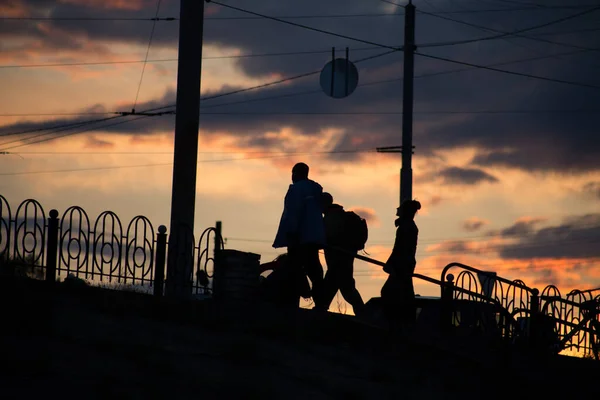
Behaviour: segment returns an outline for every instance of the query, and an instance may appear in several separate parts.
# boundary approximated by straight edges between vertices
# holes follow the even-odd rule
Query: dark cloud
[[[450,240],[439,243],[426,251],[432,251],[448,253],[464,253],[471,252],[471,253],[476,252],[470,245],[474,242],[464,240]]]
[[[588,195],[590,195],[595,198],[600,200],[600,182],[590,182],[583,186],[583,192]]]
[[[555,270],[549,269],[541,269],[537,270],[534,278],[531,283],[534,285],[551,285],[558,286],[561,282]]]
[[[598,133],[596,113],[574,111],[587,110],[600,103],[600,90],[475,69],[416,56],[414,141],[416,157],[431,157],[441,150],[475,148],[473,164],[482,167],[506,166],[530,170],[578,173],[600,170],[600,137]],[[371,112],[400,112],[402,104],[402,58],[399,53],[358,64],[361,86],[347,100],[331,99],[320,93],[318,75],[297,80],[287,84],[203,102],[204,111],[229,113],[225,115],[202,115],[201,122],[203,136],[230,131],[241,147],[277,149],[295,147],[294,143],[271,134],[284,128],[292,128],[305,135],[318,137],[329,128],[343,129],[344,135],[336,145],[337,149],[399,145],[401,140],[401,115],[362,115]],[[597,53],[582,48],[600,48],[600,36],[593,32],[563,33],[588,28],[597,28],[597,12],[525,34],[564,44],[560,45],[514,37],[455,46],[431,47],[431,43],[486,37],[492,33],[418,13],[417,32],[419,52],[484,65],[541,57],[547,57],[536,61],[514,63],[499,67],[511,71],[600,86]],[[237,63],[241,71],[252,77],[287,76],[320,69],[329,59],[328,48],[350,46],[352,61],[384,50],[360,50],[371,46],[261,19],[221,20],[209,18],[246,15],[214,5],[207,5],[204,40],[207,45],[239,49],[244,53],[292,52],[323,49],[324,53],[289,56],[240,58]],[[84,54],[101,50],[100,44],[107,41],[143,45],[147,43],[150,27],[147,22],[105,21],[57,21],[37,22],[9,21],[0,26],[3,49],[24,44],[22,38],[36,39],[36,51],[45,48],[58,56],[61,49],[79,50]],[[395,45],[402,41],[403,17],[326,18],[293,20],[300,23],[379,43]],[[389,4],[359,0],[308,1],[291,4],[277,0],[258,0],[240,6],[270,15],[312,15],[378,13],[391,9]],[[494,29],[508,31],[522,29],[574,14],[582,9],[535,9],[525,11],[453,14],[447,16]],[[145,2],[141,10],[101,7],[99,2],[84,4],[65,3],[43,0],[20,0],[30,15],[116,17],[153,17],[155,2]],[[106,131],[143,134],[173,129],[173,117],[159,117],[113,127]],[[444,172],[451,182],[493,182],[498,179],[478,169],[471,168],[460,171],[449,169]],[[176,48],[178,23],[158,23],[153,46]],[[491,8],[476,1],[467,1],[459,7],[450,2],[438,8],[448,10]],[[138,110],[174,103],[174,94],[168,91],[163,98],[138,106]],[[0,133],[43,127],[44,123],[20,123],[0,128]],[[178,16],[178,0],[163,1],[161,16]],[[587,2],[556,0],[551,5],[571,6]],[[498,110],[521,111],[517,113],[479,113]],[[457,70],[465,71],[432,76],[427,75]],[[580,54],[551,56],[576,51]],[[512,7],[516,5],[498,5],[492,8]],[[556,112],[521,112],[526,110]]]
[[[86,141],[87,143],[83,146],[86,148],[102,149],[114,147],[114,143],[106,140],[100,139],[95,136],[91,135],[90,135],[86,137]]]
[[[588,214],[569,218],[559,225],[542,228],[512,244],[503,246],[499,252],[500,256],[507,259],[552,258],[600,258],[600,214]],[[529,233],[528,228],[523,231]],[[508,232],[508,228],[502,232]]]
[[[439,172],[439,175],[446,184],[454,184],[475,185],[484,182],[497,183],[498,179],[482,170],[471,168],[449,167]]]
[[[488,221],[476,217],[472,217],[464,221],[462,225],[463,229],[467,231],[468,232],[474,232],[479,230],[484,226],[488,224]]]
[[[494,234],[498,234],[505,237],[517,236],[521,236],[530,234],[534,232],[535,226],[547,219],[539,217],[537,218],[531,218],[527,217],[519,219],[512,225],[499,231],[499,233],[491,233]]]

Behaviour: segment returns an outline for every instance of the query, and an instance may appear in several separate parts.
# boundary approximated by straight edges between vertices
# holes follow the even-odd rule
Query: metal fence
[[[52,210],[47,214],[39,202],[32,199],[24,200],[13,212],[7,199],[0,194],[0,260],[27,268],[47,280],[61,280],[70,275],[92,283],[126,285],[159,295],[163,295],[168,247],[166,226],[160,225],[157,231],[147,217],[137,215],[126,225],[113,211],[103,211],[93,221],[82,207],[70,206],[61,216],[57,210]],[[194,241],[194,273],[192,278],[192,290],[195,295],[209,294],[212,289],[212,271],[214,267],[214,250],[223,247],[219,222],[217,226],[205,229],[198,241]]]
[[[464,289],[451,291],[451,296],[456,299],[462,299],[477,302],[488,301],[500,304],[515,319],[524,335],[529,337],[544,336],[543,340],[561,350],[571,350],[599,358],[600,346],[600,288],[587,290],[574,290],[563,297],[555,285],[547,285],[540,294],[538,289],[529,287],[521,280],[508,280],[489,272],[480,270],[460,263],[450,263],[442,270],[441,281],[449,283],[451,287]],[[450,271],[458,273],[455,277]]]

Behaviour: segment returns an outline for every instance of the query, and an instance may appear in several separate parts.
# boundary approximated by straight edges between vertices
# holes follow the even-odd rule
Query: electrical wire
[[[204,97],[200,100],[204,101],[241,93],[253,90],[260,89],[275,85],[313,75],[320,73],[320,70],[297,75],[262,84],[247,88],[239,89],[224,93]],[[396,50],[388,51],[354,61],[357,63],[378,58],[395,52]],[[171,105],[157,107],[143,111],[137,114],[156,112],[160,110],[165,110],[171,108],[175,108],[175,104]],[[16,148],[48,141],[54,139],[51,137],[42,140],[8,148],[2,148],[0,151],[4,151]],[[120,113],[122,114],[108,119],[120,118],[127,115],[132,115],[127,113]],[[76,132],[65,135],[56,136],[55,138],[60,138],[76,134],[79,132]],[[41,136],[54,134],[54,132],[50,132],[39,136]],[[100,120],[89,121],[89,123],[97,122]],[[87,129],[80,133],[91,131]],[[46,130],[46,128],[41,128],[37,130]],[[156,115],[145,115],[148,116],[158,116]],[[130,122],[131,121],[125,121],[122,123]],[[8,133],[7,135],[17,133]],[[19,132],[19,134],[23,134],[23,132]],[[0,144],[1,146],[5,144]]]
[[[424,57],[461,65],[469,66],[475,68],[487,70],[511,75],[524,77],[546,81],[550,82],[566,84],[574,86],[597,89],[600,89],[600,86],[593,85],[580,82],[569,81],[558,79],[539,76],[530,74],[511,71],[501,69],[493,67],[479,65],[467,62],[456,60],[451,59],[443,57],[426,54],[419,52],[415,52],[415,54]]]
[[[578,86],[582,85],[598,88],[594,86],[542,77],[497,69],[495,66],[505,65],[523,62],[545,59],[557,55],[547,55],[506,62],[492,64],[487,66],[483,66],[454,60],[445,59],[441,57],[427,55],[417,52],[416,54],[431,58],[433,58],[468,66],[471,68],[432,73],[415,76],[417,78],[436,76],[444,74],[453,73],[469,70],[473,68],[478,68],[489,69],[510,74],[517,75],[563,83],[574,84]],[[230,95],[266,87],[285,82],[320,73],[320,70],[306,73],[264,84],[206,97],[202,99],[204,101]],[[289,97],[314,93],[319,93],[319,90],[280,95],[248,100],[204,106],[202,108],[207,108],[246,103],[271,99]],[[390,54],[395,51],[389,51],[355,61],[356,63]],[[167,105],[143,111],[148,112],[167,109],[176,107],[173,105]],[[389,83],[401,79],[392,79],[388,80],[359,85],[363,86],[371,84]],[[11,134],[19,134],[28,133],[27,132],[17,132]],[[575,54],[575,52],[564,53],[565,54]],[[0,149],[4,151],[9,149]]]
[[[440,19],[460,24],[482,30],[499,33],[502,35],[513,36],[530,40],[535,41],[567,47],[592,51],[600,51],[600,48],[595,48],[572,44],[536,37],[529,35],[523,35],[519,33],[507,32],[463,21],[429,12],[419,11],[419,13]],[[448,45],[463,44],[455,42],[448,42]],[[418,47],[438,47],[436,46],[424,45]],[[496,39],[506,39],[506,37],[496,37]]]
[[[372,149],[368,150],[341,150],[331,151],[309,152],[293,152],[278,154],[257,156],[240,158],[232,158],[205,160],[198,160],[197,163],[209,163],[226,162],[252,160],[282,158],[290,157],[295,155],[314,156],[333,154],[352,154],[370,152],[374,153],[377,149]],[[149,167],[162,166],[169,166],[174,164],[171,162],[169,163],[159,163],[132,165],[111,166],[57,170],[28,171],[18,172],[0,173],[0,176],[11,176],[30,175],[55,173],[76,172],[85,171],[108,170]],[[127,121],[123,121],[118,123],[129,122]]]
[[[0,65],[0,69],[25,68],[62,67],[79,66],[90,66],[111,65],[126,64],[143,63],[145,60],[125,60],[123,61],[85,62],[59,63]],[[290,52],[281,52],[216,56],[211,56],[203,57],[202,60],[236,59],[245,58],[274,57],[317,54],[331,54],[331,49],[325,50],[314,50]],[[586,47],[572,44],[553,41],[547,41],[543,39],[537,39],[538,36],[544,36],[561,35],[586,32],[595,32],[600,31],[600,28],[581,28],[572,30],[540,33],[527,35],[513,35],[515,36],[563,46],[581,49],[596,51],[600,49]],[[495,31],[493,29],[450,18],[444,18],[444,19],[476,28],[491,31]],[[163,59],[146,60],[147,63],[175,62],[179,59],[173,58]],[[371,47],[351,48],[352,52],[375,50],[381,48],[378,46],[369,46]],[[428,13],[428,15],[436,15],[440,13]]]
[[[87,132],[101,128],[102,129],[119,125],[126,123],[135,121],[144,118],[150,118],[150,116],[138,116],[138,117],[123,121],[121,121],[99,127],[93,128],[95,127],[85,129],[81,131],[78,131],[42,139],[31,143],[26,143],[5,148],[2,148],[0,151],[5,151],[30,145],[37,144],[65,137]],[[110,120],[125,117],[119,116],[111,117]],[[93,124],[99,121],[90,121],[84,124]],[[51,132],[49,133],[43,135],[55,134],[57,132]],[[7,143],[2,143],[0,146],[4,145]],[[108,118],[104,120],[109,120]],[[42,134],[38,136],[43,136]]]
[[[214,4],[241,12],[253,15],[270,20],[316,32],[325,34],[366,44],[372,45],[397,51],[403,51],[403,47],[398,47],[386,45],[366,40],[345,35],[312,27],[305,25],[296,23],[279,18],[251,11],[222,3],[215,1],[211,1],[212,4]]]
[[[45,17],[18,17],[0,16],[0,20],[9,21],[104,21],[111,22],[128,21],[133,22],[138,21],[142,22],[161,21],[179,21],[179,18],[174,17],[156,18],[118,17]],[[538,5],[527,6],[523,3],[514,2],[514,4],[519,4],[521,7],[484,9],[444,10],[436,11],[437,14],[458,14],[481,13],[503,12],[534,11],[539,10],[543,6],[545,10],[570,9],[577,9],[586,8],[594,6],[593,4],[579,5],[546,6]],[[344,18],[377,17],[390,17],[403,16],[404,12],[397,12],[395,13],[366,13],[360,14],[298,15],[283,15],[275,17],[282,19],[323,19]],[[209,21],[246,20],[259,20],[263,19],[262,17],[250,16],[205,16],[204,20]],[[405,6],[389,1],[383,1],[402,8]]]
[[[585,113],[600,113],[600,109],[551,109],[529,110],[507,109],[509,110],[442,110],[414,111],[413,114],[418,115],[438,115],[442,114],[457,115],[473,115],[484,114],[492,115],[496,114],[500,115],[513,114],[562,114]],[[338,116],[393,115],[402,115],[402,111],[381,111],[377,112],[361,111],[337,112],[314,112],[310,111],[298,112],[290,111],[274,112],[232,112],[201,112],[201,115],[207,116],[222,115],[245,115],[250,116],[293,115],[317,115]],[[13,114],[8,116],[60,116],[64,115],[77,116],[84,116],[88,113],[70,113],[68,114]],[[115,114],[114,113],[100,113],[103,114]],[[169,115],[175,115],[175,113],[169,113]],[[8,115],[1,114],[0,117]],[[4,136],[0,133],[0,137]]]
[[[0,65],[0,69],[23,68],[65,67],[74,66],[90,66],[124,64],[144,63],[145,60],[133,60],[129,61],[118,61],[96,62],[84,62],[62,63],[34,64],[10,65]],[[316,50],[289,52],[276,52],[270,53],[248,54],[202,57],[202,60],[238,59],[245,58],[272,57],[276,57],[302,55],[323,54],[331,54],[331,49],[326,50]],[[352,52],[375,50],[380,49],[380,47],[370,46],[372,47],[351,48]],[[175,58],[166,59],[146,60],[147,64],[148,63],[171,62],[179,61]]]
[[[155,22],[160,21],[176,21],[179,19],[174,17],[158,18],[137,18],[109,17],[105,18],[97,17],[12,17],[0,16],[0,20],[27,21],[84,21],[151,21]]]
[[[152,23],[152,28],[150,34],[146,53],[143,65],[139,82],[135,99],[134,104],[133,102],[132,112],[135,113],[135,109],[138,101],[141,88],[146,67],[149,54],[151,47],[156,25],[156,20]],[[159,13],[162,0],[158,0],[156,9],[155,18],[158,18]]]
[[[38,128],[23,131],[11,132],[0,135],[0,137],[29,134],[41,131],[51,130],[55,130],[57,132],[73,128],[78,128],[86,125],[100,122],[109,121],[120,117],[118,116],[111,117],[98,119],[85,121],[81,121],[72,123],[57,125],[52,127]],[[47,135],[48,133],[38,135],[23,139],[19,139],[12,141],[0,143],[0,147],[4,145],[25,140],[33,139],[39,137]]]
[[[524,33],[533,30],[544,28],[550,26],[576,18],[592,13],[596,11],[600,10],[600,5],[568,16],[567,16],[541,24],[525,28],[510,32],[480,38],[457,41],[443,42],[425,44],[421,44],[418,46],[422,48],[437,47],[441,47],[466,44],[499,39]]]
[[[202,106],[201,110],[210,108],[235,105],[244,104],[255,102],[293,97],[313,94],[322,93],[322,90],[309,90],[311,91],[306,91],[279,95],[267,96],[261,98],[241,100],[230,102]],[[495,67],[542,60],[557,56],[578,54],[585,51],[579,50],[574,51],[531,57],[516,60],[494,63],[486,65],[488,67]],[[469,71],[474,69],[470,67],[444,71],[428,73],[413,76],[415,79],[419,79]],[[358,87],[372,86],[403,81],[403,78],[393,78],[389,79],[363,83],[359,83]]]

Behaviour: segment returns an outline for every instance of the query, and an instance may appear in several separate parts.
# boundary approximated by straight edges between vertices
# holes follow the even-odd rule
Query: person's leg
[[[357,315],[361,313],[364,306],[364,302],[359,292],[356,288],[355,280],[353,277],[353,269],[354,257],[352,256],[343,255],[339,257],[339,267],[337,277],[340,290],[343,297],[353,308],[355,315]]]
[[[304,267],[303,252],[302,246],[289,246],[288,249],[287,266],[286,264],[285,268],[289,268],[289,273],[296,277],[297,287],[296,289],[299,293],[304,291],[304,281],[306,276],[306,272]],[[302,293],[306,295],[308,293]]]
[[[382,289],[381,294],[384,314],[388,322],[392,332],[399,332],[402,322],[403,309],[402,311],[401,285],[400,278],[394,274],[390,274]]]
[[[402,278],[399,290],[400,299],[399,300],[399,306],[400,318],[403,324],[409,327],[415,326],[416,318],[416,305],[413,282],[412,281],[412,277],[408,276]]]
[[[337,269],[335,263],[336,262],[335,258],[330,251],[325,251],[325,258],[327,266],[327,271],[324,278],[323,283],[323,294],[322,305],[324,309],[328,310],[339,288],[338,286]]]
[[[312,287],[313,300],[315,304],[315,308],[322,309],[324,308],[323,295],[323,269],[319,257],[319,248],[315,245],[307,245],[303,247],[302,255],[303,263],[306,273],[311,281]]]

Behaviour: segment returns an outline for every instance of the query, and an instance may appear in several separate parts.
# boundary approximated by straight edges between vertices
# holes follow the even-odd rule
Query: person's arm
[[[287,231],[286,233],[290,242],[293,243],[299,239],[299,230],[301,215],[301,210],[302,202],[298,190],[294,185],[291,184],[286,195],[284,205]]]
[[[402,236],[401,231],[399,226],[396,231],[396,235],[394,245],[391,253],[388,259],[384,268],[383,268],[385,272],[391,274],[396,272],[396,268],[401,261],[402,251]]]

